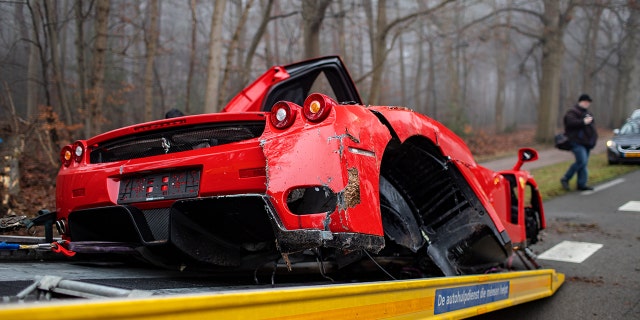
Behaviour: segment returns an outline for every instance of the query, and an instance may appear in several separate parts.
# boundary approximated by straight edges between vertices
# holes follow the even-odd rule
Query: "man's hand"
[[[591,115],[587,115],[584,119],[584,124],[587,125],[591,124],[592,120],[593,122],[593,117]]]

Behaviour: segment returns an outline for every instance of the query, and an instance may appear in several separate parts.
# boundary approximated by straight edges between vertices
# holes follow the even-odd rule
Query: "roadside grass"
[[[573,161],[569,161],[531,170],[531,172],[538,185],[543,200],[548,200],[565,194],[569,192],[575,192],[576,184],[576,175],[570,182],[571,191],[567,191],[563,190],[560,183],[560,179],[566,171]],[[640,165],[631,165],[627,164],[609,165],[607,161],[606,153],[600,153],[591,155],[588,166],[589,174],[588,184],[592,186],[608,181],[612,180],[620,176],[640,169]]]

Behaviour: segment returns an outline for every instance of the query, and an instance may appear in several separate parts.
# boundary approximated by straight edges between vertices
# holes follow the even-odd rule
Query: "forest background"
[[[633,109],[640,108],[640,53],[640,0],[227,0],[0,0],[0,144],[2,175],[0,217],[7,214],[31,214],[42,208],[55,209],[55,178],[61,146],[119,127],[162,118],[167,110],[175,107],[187,114],[218,112],[232,96],[269,67],[324,55],[341,55],[367,105],[404,105],[446,124],[465,139],[476,155],[489,154],[521,144],[549,143],[561,126],[562,114],[585,92],[593,97],[592,109],[599,127],[606,130],[620,126]]]

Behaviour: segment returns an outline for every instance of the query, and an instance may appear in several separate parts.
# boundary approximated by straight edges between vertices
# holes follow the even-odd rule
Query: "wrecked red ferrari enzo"
[[[61,152],[62,165],[57,178],[57,226],[69,250],[82,253],[135,253],[156,263],[189,263],[235,269],[249,269],[280,260],[290,267],[301,261],[326,261],[342,267],[373,259],[386,262],[386,267],[410,268],[426,275],[454,275],[483,272],[505,262],[511,255],[537,240],[538,232],[546,226],[538,187],[528,172],[519,169],[523,162],[537,159],[536,150],[522,149],[514,169],[496,173],[478,165],[461,139],[437,121],[403,107],[365,106],[339,57],[326,57],[272,68],[232,99],[222,113],[176,117],[117,129],[64,147]]]

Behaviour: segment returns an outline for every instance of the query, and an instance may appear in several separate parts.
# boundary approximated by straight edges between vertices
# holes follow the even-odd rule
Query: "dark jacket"
[[[588,115],[592,115],[588,109],[583,108],[576,104],[565,113],[564,120],[565,133],[570,141],[580,144],[590,149],[594,147],[598,138],[597,132],[595,126],[595,120],[588,125],[584,124],[584,118]]]

